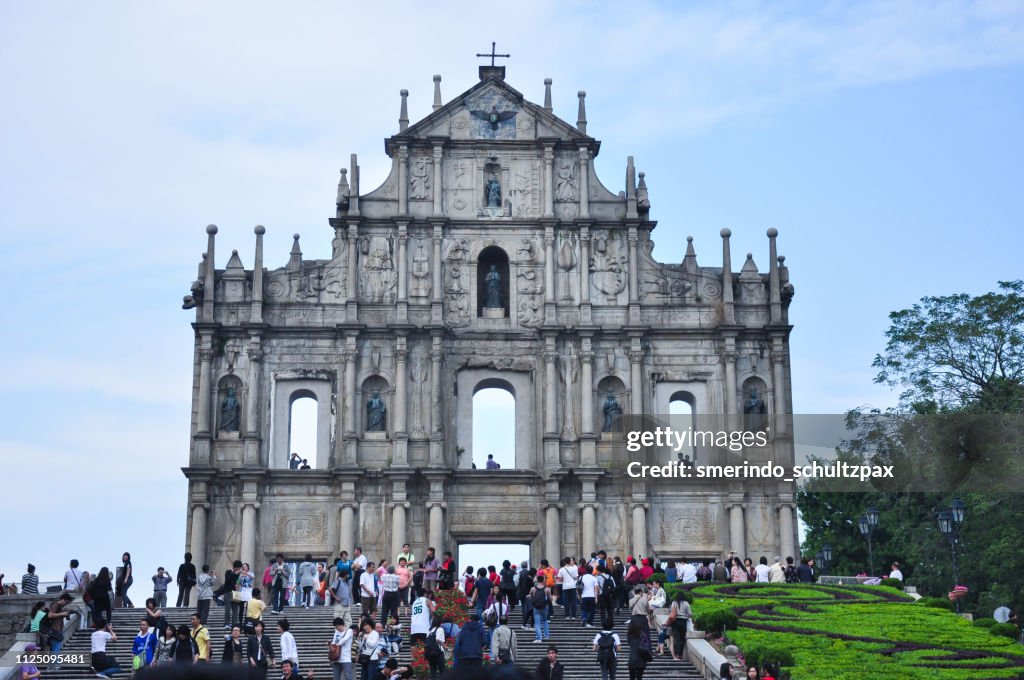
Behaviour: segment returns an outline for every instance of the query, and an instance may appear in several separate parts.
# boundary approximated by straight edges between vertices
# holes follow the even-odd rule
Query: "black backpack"
[[[597,659],[599,663],[606,664],[615,661],[614,644],[614,639],[611,633],[601,632],[598,642]]]
[[[545,587],[535,587],[532,596],[532,604],[535,609],[543,609],[547,607],[548,603],[548,596]]]
[[[436,628],[430,631],[424,643],[424,657],[430,660],[435,660],[439,658],[444,654],[436,638]]]

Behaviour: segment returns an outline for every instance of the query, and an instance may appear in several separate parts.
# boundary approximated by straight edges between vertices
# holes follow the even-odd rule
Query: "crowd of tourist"
[[[548,644],[546,656],[534,671],[535,678],[560,678],[563,670],[550,636],[550,621],[555,615],[596,631],[590,645],[602,680],[614,679],[623,659],[631,680],[640,680],[656,654],[684,659],[686,633],[692,612],[681,591],[670,601],[662,583],[708,581],[781,583],[813,580],[813,562],[760,558],[756,565],[731,553],[722,560],[663,562],[652,557],[611,557],[601,550],[586,558],[563,557],[557,567],[544,558],[535,566],[505,560],[501,566],[468,567],[459,575],[451,551],[438,555],[433,547],[418,561],[407,543],[393,562],[386,558],[374,563],[357,545],[351,555],[344,549],[333,562],[317,561],[309,554],[296,565],[279,553],[260,573],[238,559],[220,576],[205,564],[197,568],[188,552],[173,577],[161,566],[152,577],[152,597],[147,597],[133,642],[130,668],[107,654],[107,644],[118,639],[110,624],[114,608],[134,606],[128,592],[135,581],[130,554],[126,552],[114,574],[105,566],[92,575],[72,560],[65,574],[62,594],[48,605],[41,600],[31,611],[30,631],[40,633],[37,648],[59,653],[69,605],[79,596],[86,605],[91,626],[91,666],[101,678],[177,663],[202,664],[215,662],[245,666],[261,677],[279,669],[282,678],[301,678],[297,646],[284,610],[289,607],[333,607],[333,630],[326,641],[335,680],[375,680],[412,677],[413,669],[397,661],[404,645],[418,645],[434,679],[451,667],[464,669],[489,664],[516,665],[520,634],[532,632],[532,644]],[[462,626],[437,611],[437,593],[458,588],[468,601],[469,618]],[[178,585],[176,607],[189,606],[194,589],[196,605],[187,622],[171,622],[166,615],[168,585]],[[38,592],[39,583],[31,564],[22,580],[22,592]],[[215,605],[222,610],[222,630],[209,620]],[[278,615],[270,631],[264,619],[265,611]],[[620,632],[614,624],[626,612],[629,624]]]

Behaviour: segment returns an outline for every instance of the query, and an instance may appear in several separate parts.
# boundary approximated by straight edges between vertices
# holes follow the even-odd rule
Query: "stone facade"
[[[733,549],[744,555],[796,555],[793,485],[778,481],[636,480],[626,475],[627,454],[621,434],[602,433],[602,404],[610,392],[626,413],[654,418],[677,399],[730,430],[742,428],[743,404],[757,388],[772,427],[770,447],[756,454],[785,465],[792,460],[788,306],[793,290],[772,229],[768,231],[769,271],[761,273],[750,256],[737,274],[731,269],[728,230],[722,230],[723,266],[699,267],[691,237],[677,265],[654,261],[648,188],[628,158],[624,191],[607,190],[592,170],[601,143],[587,134],[583,92],[575,127],[552,114],[549,88],[543,106],[531,103],[505,82],[502,67],[481,67],[480,83],[443,105],[436,77],[434,113],[409,126],[403,90],[400,130],[384,144],[393,168],[380,187],[362,194],[356,157],[339,181],[330,259],[304,260],[297,234],[286,266],[268,271],[263,265],[263,227],[257,225],[254,268],[246,270],[235,250],[223,270],[215,268],[215,226],[185,308],[195,308],[195,351],[187,545],[198,561],[222,570],[235,557],[261,566],[277,552],[326,556],[360,543],[371,557],[394,556],[405,541],[421,556],[427,545],[453,550],[463,542],[528,542],[534,559],[586,553],[601,547],[620,554],[708,557]],[[472,470],[472,394],[483,387],[505,388],[516,398],[515,470]],[[318,406],[317,468],[303,472],[287,469],[290,405],[298,397],[314,397]],[[697,462],[739,462],[725,450],[702,445],[694,452]],[[501,277],[500,307],[484,306],[490,268]],[[374,428],[367,404],[376,391],[383,406],[382,427]],[[676,460],[671,452],[645,451],[648,462]]]

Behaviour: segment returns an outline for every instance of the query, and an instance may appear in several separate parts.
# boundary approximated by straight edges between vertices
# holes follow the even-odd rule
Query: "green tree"
[[[1024,606],[1024,552],[1020,551],[1024,530],[1024,486],[1020,482],[1022,455],[1021,418],[985,415],[1024,413],[1024,280],[999,283],[999,291],[973,297],[966,294],[923,298],[916,306],[890,314],[887,349],[873,361],[879,372],[875,381],[901,388],[900,409],[919,416],[912,419],[894,412],[851,411],[846,422],[852,437],[842,445],[841,460],[897,463],[905,473],[867,493],[839,493],[824,484],[809,483],[796,497],[808,533],[803,552],[814,555],[826,542],[833,546],[833,573],[854,574],[867,571],[867,544],[858,529],[858,518],[870,504],[880,509],[880,524],[873,534],[875,571],[881,573],[897,559],[908,581],[925,594],[941,597],[953,584],[951,548],[938,529],[935,515],[959,496],[967,505],[967,515],[958,545],[960,581],[970,588],[965,610],[987,615],[999,605]],[[1019,493],[993,493],[991,489],[1011,489]]]

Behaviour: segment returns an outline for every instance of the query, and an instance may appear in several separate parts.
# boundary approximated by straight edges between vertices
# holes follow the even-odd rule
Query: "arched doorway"
[[[472,436],[473,465],[477,469],[514,469],[516,465],[516,407],[515,394],[511,385],[500,380],[488,380],[480,383],[474,393],[472,407],[473,411]]]
[[[318,421],[318,403],[316,397],[313,393],[305,391],[298,391],[292,397],[290,407],[288,437],[288,448],[289,462],[292,458],[292,454],[298,454],[299,458],[298,466],[303,467],[307,465],[311,468],[317,468]]]

